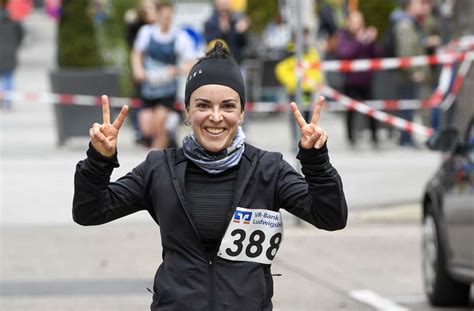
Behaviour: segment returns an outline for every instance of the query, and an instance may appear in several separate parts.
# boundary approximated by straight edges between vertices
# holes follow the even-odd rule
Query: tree
[[[62,11],[58,27],[57,48],[57,58],[58,66],[67,68],[72,67],[76,68],[81,67],[98,67],[104,64],[101,56],[99,46],[96,37],[95,29],[92,17],[89,8],[89,1],[84,0],[76,1],[68,0],[62,2]]]

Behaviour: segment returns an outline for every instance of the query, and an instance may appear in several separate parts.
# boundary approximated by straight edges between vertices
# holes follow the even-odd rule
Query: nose
[[[223,118],[221,113],[219,107],[213,107],[213,108],[209,117],[210,120],[216,122],[220,122]]]

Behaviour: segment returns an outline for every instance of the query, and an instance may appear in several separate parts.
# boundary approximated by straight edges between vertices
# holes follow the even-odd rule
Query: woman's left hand
[[[314,148],[319,149],[325,144],[328,138],[326,131],[318,126],[320,115],[323,105],[325,101],[325,97],[320,96],[316,104],[312,117],[311,121],[308,125],[303,117],[300,112],[295,102],[290,103],[290,106],[301,132],[301,137],[300,144],[302,148],[306,149],[310,149]]]

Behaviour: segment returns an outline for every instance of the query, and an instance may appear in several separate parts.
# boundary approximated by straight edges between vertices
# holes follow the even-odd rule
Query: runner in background
[[[187,73],[197,57],[193,42],[186,32],[180,29],[172,27],[173,9],[172,5],[168,3],[158,3],[157,8],[158,12],[157,23],[145,25],[139,30],[131,56],[131,60],[134,79],[141,84],[141,94],[143,101],[143,108],[138,115],[141,132],[144,136],[152,138],[152,147],[159,149],[169,147],[169,142],[167,122],[171,111],[175,110],[174,106],[178,84],[178,76]]]

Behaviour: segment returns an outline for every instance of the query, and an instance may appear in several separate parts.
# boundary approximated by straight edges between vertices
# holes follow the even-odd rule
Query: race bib
[[[263,209],[248,209],[237,207],[234,213],[232,220],[227,229],[220,246],[218,256],[229,260],[238,261],[247,261],[256,262],[264,264],[271,264],[278,250],[283,237],[283,226],[281,213]]]

